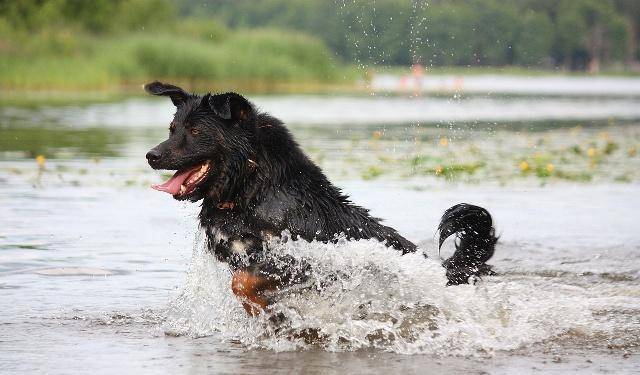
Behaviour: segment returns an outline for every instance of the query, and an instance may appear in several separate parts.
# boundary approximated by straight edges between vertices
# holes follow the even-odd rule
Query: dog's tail
[[[444,261],[443,265],[447,271],[448,285],[455,285],[468,283],[471,276],[480,276],[494,274],[490,266],[485,263],[493,256],[496,243],[498,239],[495,235],[491,216],[487,210],[478,206],[462,203],[447,209],[443,215],[438,228],[439,234],[439,250],[447,238],[454,234],[459,241],[455,244],[456,249],[453,255]]]

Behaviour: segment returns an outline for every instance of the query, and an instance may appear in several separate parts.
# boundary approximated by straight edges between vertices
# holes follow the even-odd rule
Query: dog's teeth
[[[207,162],[194,174],[187,180],[186,184],[187,186],[197,181],[204,176],[204,175],[208,168],[208,162]],[[181,185],[180,193],[182,194],[186,191],[186,187],[185,185]]]
[[[194,175],[188,180],[188,183],[192,183],[196,181],[202,177],[203,175],[203,173],[201,172],[199,172]]]

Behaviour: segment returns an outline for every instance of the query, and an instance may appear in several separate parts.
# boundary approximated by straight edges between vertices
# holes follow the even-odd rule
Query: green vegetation
[[[57,0],[43,1],[29,0],[13,2],[0,2],[0,87],[19,89],[83,89],[130,85],[138,88],[140,84],[153,79],[176,80],[194,89],[196,83],[207,87],[240,86],[253,88],[270,87],[279,84],[292,84],[301,81],[307,84],[335,82],[345,74],[331,60],[329,51],[321,41],[303,33],[292,33],[274,29],[232,30],[213,20],[178,19],[171,2],[160,0],[103,0],[95,1]]]
[[[508,128],[498,127],[489,133],[482,129],[463,131],[426,126],[412,130],[412,139],[402,140],[406,130],[386,128],[384,135],[379,131],[363,131],[359,142],[354,141],[339,154],[326,154],[320,159],[313,150],[310,155],[329,175],[356,176],[365,180],[398,178],[459,183],[492,182],[507,184],[517,181],[540,183],[565,181],[578,182],[632,182],[638,180],[638,148],[640,133],[636,124],[615,125],[604,122],[592,125],[574,122],[572,127],[553,122],[547,124],[537,123],[534,131],[530,131],[531,123],[519,130],[510,123]],[[303,143],[305,150],[314,149]]]
[[[119,155],[119,148],[126,143],[127,134],[121,130],[93,128],[87,129],[73,129],[18,127],[0,127],[3,135],[0,139],[0,150],[4,153],[11,153],[22,158],[35,158],[39,155],[45,155],[49,158],[54,158],[66,155],[89,157],[111,157]]]
[[[347,2],[318,0],[91,0],[0,0],[0,86],[5,101],[8,92],[19,90],[93,90],[109,88],[139,88],[142,83],[154,79],[172,80],[193,89],[211,88],[253,90],[314,90],[321,87],[349,86],[359,77],[354,67],[379,70],[422,63],[436,72],[448,72],[463,69],[475,72],[537,73],[551,70],[628,73],[639,67],[640,2],[633,0],[517,0],[506,2],[495,0],[355,0]]]
[[[376,178],[380,176],[384,173],[382,169],[380,167],[376,166],[370,166],[368,167],[362,171],[361,178],[365,180],[371,180]]]
[[[534,132],[526,131],[498,130],[490,134],[482,133],[461,134],[455,131],[428,126],[414,133],[415,139],[402,140],[403,129],[387,129],[384,134],[368,129],[351,133],[355,140],[346,140],[333,129],[294,128],[304,149],[310,156],[332,179],[395,180],[412,180],[425,189],[433,183],[496,183],[501,184],[524,183],[542,184],[559,182],[598,183],[637,183],[640,179],[640,128],[637,124],[584,126],[574,123],[574,127],[560,127]],[[61,175],[60,181],[86,184],[91,183],[100,184],[98,176],[140,186],[161,179],[139,159],[149,147],[166,134],[166,129],[94,128],[60,127],[58,123],[39,113],[26,112],[0,125],[0,159],[30,161],[26,163],[9,163],[1,168],[11,174],[31,178],[35,170],[41,170],[45,177]],[[136,161],[123,169],[121,163],[111,164],[100,162],[106,158],[128,159],[132,150]],[[89,164],[67,163],[85,159]],[[173,174],[167,171],[162,177],[167,178]]]
[[[345,61],[379,65],[407,65],[416,62],[431,66],[518,66],[597,71],[601,67],[614,64],[637,64],[640,57],[638,51],[640,16],[640,2],[636,0],[449,0],[361,0],[343,1],[307,0],[263,0],[258,2],[245,0],[178,0],[180,11],[183,15],[206,14],[222,18],[231,27],[254,27],[275,26],[296,29],[320,36],[335,53]]]
[[[445,164],[449,158],[425,154],[424,154],[413,157],[409,161],[410,169],[411,171],[410,176],[431,175],[451,180],[458,178],[464,175],[469,176],[473,175],[476,171],[485,166],[485,162],[463,163],[449,162],[449,164]]]

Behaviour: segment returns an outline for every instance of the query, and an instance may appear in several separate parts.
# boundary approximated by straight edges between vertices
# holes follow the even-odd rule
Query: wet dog
[[[404,254],[415,252],[418,248],[392,228],[382,224],[380,219],[370,216],[368,210],[352,203],[303,152],[281,121],[265,113],[258,112],[248,100],[236,93],[194,95],[174,85],[154,82],[144,86],[149,94],[169,97],[177,109],[169,128],[169,138],[149,151],[146,157],[151,168],[176,171],[171,179],[153,188],[169,193],[177,200],[201,201],[200,224],[206,233],[209,250],[221,261],[228,264],[233,275],[231,288],[249,314],[257,314],[270,304],[269,293],[306,282],[310,269],[304,262],[283,256],[271,257],[266,244],[269,239],[286,231],[294,238],[331,242],[341,235],[349,239],[375,239]],[[490,214],[483,208],[467,204],[458,204],[445,211],[439,226],[439,247],[451,234],[458,238],[453,256],[443,262],[450,285],[466,283],[473,277],[490,274],[492,269],[485,263],[492,257],[497,239]]]

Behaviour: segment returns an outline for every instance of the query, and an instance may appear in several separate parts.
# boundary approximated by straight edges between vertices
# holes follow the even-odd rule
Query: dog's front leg
[[[269,302],[264,293],[277,288],[278,284],[273,278],[260,275],[254,270],[249,268],[243,268],[237,270],[233,273],[231,287],[234,294],[239,298],[248,314],[254,316],[259,314],[267,308]]]
[[[251,266],[238,268],[234,272],[232,278],[232,291],[239,298],[248,314],[255,316],[265,310],[272,301],[274,297],[272,292],[285,289],[296,285],[303,285],[309,280],[310,266],[307,262],[284,255],[286,256],[271,257],[260,263]]]

